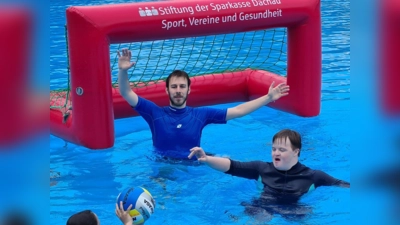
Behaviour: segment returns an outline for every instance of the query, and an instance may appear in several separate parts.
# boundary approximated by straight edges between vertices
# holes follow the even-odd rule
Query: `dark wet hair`
[[[73,215],[69,218],[66,224],[67,225],[98,225],[98,222],[96,217],[94,213],[90,210],[84,210]]]
[[[2,222],[0,220],[0,224],[5,225],[30,225],[32,224],[29,219],[25,215],[21,215],[21,213],[13,212],[6,215],[6,216]]]
[[[183,77],[187,79],[188,83],[188,87],[190,87],[191,81],[188,74],[185,71],[181,70],[175,70],[170,74],[169,75],[166,80],[166,86],[168,89],[169,85],[169,84],[171,77]]]
[[[293,150],[297,148],[299,149],[298,157],[299,156],[300,156],[301,147],[302,147],[301,139],[301,135],[297,132],[293,130],[287,129],[285,129],[280,131],[273,136],[272,141],[273,142],[277,139],[284,139],[289,138]]]

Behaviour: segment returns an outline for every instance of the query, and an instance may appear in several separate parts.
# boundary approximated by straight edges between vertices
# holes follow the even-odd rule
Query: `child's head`
[[[66,225],[100,225],[97,215],[90,210],[84,210],[73,215],[69,218]]]

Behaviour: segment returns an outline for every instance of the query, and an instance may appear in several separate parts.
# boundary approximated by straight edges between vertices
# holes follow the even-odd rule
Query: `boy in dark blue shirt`
[[[314,170],[300,163],[298,159],[302,145],[300,133],[292,130],[286,129],[275,134],[272,140],[272,162],[255,161],[243,162],[232,160],[228,158],[216,157],[206,155],[203,149],[199,147],[195,147],[191,149],[188,158],[196,157],[198,161],[204,163],[214,169],[231,175],[260,181],[263,185],[263,191],[259,199],[254,200],[251,204],[246,204],[246,212],[260,214],[260,211],[264,218],[272,215],[271,214],[278,213],[284,216],[304,216],[309,210],[308,208],[297,204],[301,196],[318,187],[323,186],[337,186],[350,188],[350,182],[337,179],[319,170]]]
[[[212,168],[230,175],[242,177],[249,179],[260,180],[264,186],[264,195],[269,194],[275,197],[284,196],[286,200],[288,195],[296,199],[311,190],[320,186],[334,186],[349,187],[351,183],[334,178],[322,171],[318,170],[313,170],[302,164],[298,160],[301,148],[301,137],[299,133],[293,130],[285,129],[275,134],[272,140],[272,162],[254,161],[246,162],[242,162],[220,157],[207,156],[202,148],[198,147],[192,148],[188,157],[191,158],[194,156],[201,162],[206,164]]]

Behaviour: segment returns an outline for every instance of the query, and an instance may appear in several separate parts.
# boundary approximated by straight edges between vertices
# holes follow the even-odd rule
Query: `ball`
[[[155,206],[155,202],[151,194],[145,188],[139,187],[132,187],[126,189],[120,193],[117,198],[117,203],[119,207],[121,200],[123,203],[123,207],[125,212],[132,203],[132,207],[129,213],[133,220],[133,224],[139,224],[143,223],[149,219],[154,212]]]

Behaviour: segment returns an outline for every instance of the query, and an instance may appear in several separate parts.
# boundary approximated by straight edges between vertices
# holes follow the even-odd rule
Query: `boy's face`
[[[288,170],[298,162],[298,157],[299,149],[292,149],[292,146],[290,141],[289,138],[279,138],[281,139],[276,139],[272,145],[272,157],[273,163],[276,169],[283,171],[287,171]]]

